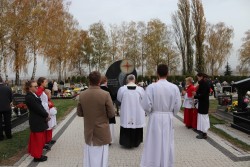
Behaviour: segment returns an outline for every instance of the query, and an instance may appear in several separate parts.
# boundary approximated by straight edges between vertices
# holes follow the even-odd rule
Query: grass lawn
[[[0,166],[5,165],[12,165],[18,161],[23,155],[27,153],[27,146],[29,135],[29,129],[27,129],[20,132],[18,132],[13,134],[13,138],[9,140],[0,141]],[[59,122],[64,119],[67,114],[77,105],[77,101],[76,100],[66,99],[60,99],[56,100],[53,100],[54,104],[58,111],[57,116],[57,122]]]
[[[216,112],[218,105],[218,100],[217,99],[213,99],[209,101],[209,112]]]

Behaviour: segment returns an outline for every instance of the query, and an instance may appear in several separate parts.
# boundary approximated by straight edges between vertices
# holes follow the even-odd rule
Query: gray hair
[[[135,75],[131,74],[127,76],[127,82],[131,81],[135,81]]]

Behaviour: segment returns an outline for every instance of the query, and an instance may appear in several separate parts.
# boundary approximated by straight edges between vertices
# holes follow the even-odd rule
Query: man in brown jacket
[[[108,167],[108,146],[111,141],[111,136],[109,126],[109,119],[115,116],[114,108],[113,105],[112,100],[109,93],[101,89],[100,88],[101,74],[96,71],[89,73],[89,81],[90,85],[88,89],[82,92],[79,97],[79,101],[77,109],[77,115],[84,118],[84,133],[86,146],[85,144],[84,149],[84,167]]]

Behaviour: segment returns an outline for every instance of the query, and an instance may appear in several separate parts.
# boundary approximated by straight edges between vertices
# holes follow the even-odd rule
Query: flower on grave
[[[224,105],[229,105],[231,101],[231,99],[226,97],[227,98],[223,98],[222,103]]]
[[[26,109],[27,109],[27,105],[23,103],[20,103],[16,105],[15,108]]]
[[[249,99],[247,97],[245,98],[244,99],[244,103],[248,103],[247,104],[249,103]]]
[[[233,112],[237,111],[238,105],[238,101],[234,101],[233,100],[232,105],[227,106],[226,111],[229,112]]]
[[[237,105],[238,107],[238,101],[233,101],[232,106],[236,107]]]

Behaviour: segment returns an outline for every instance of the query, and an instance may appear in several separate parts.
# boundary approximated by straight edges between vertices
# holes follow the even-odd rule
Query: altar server
[[[143,107],[149,115],[149,119],[147,131],[146,140],[144,146],[140,167],[172,167],[174,163],[174,137],[173,118],[176,113],[180,110],[181,104],[181,99],[180,92],[177,86],[171,83],[166,80],[168,73],[168,67],[164,64],[160,64],[157,68],[157,72],[159,80],[155,83],[153,83],[146,88],[147,100],[143,102]]]
[[[49,144],[53,144],[57,141],[53,140],[52,139],[52,135],[53,137],[52,133],[53,129],[57,124],[56,119],[57,110],[55,106],[54,105],[54,104],[51,99],[51,91],[49,89],[45,89],[45,91],[44,91],[48,98],[48,102],[49,112],[48,112],[51,119],[48,121],[48,125],[49,127],[46,132],[46,143]]]
[[[145,99],[145,93],[143,88],[136,85],[135,82],[135,75],[131,74],[127,76],[127,85],[125,85],[119,88],[117,95],[117,99],[120,103],[121,101],[120,123],[120,139],[119,141],[120,145],[127,147],[127,148],[138,147],[143,140],[143,128],[145,125],[145,112],[142,106],[142,101],[144,97]]]
[[[184,96],[184,100],[183,104],[184,110],[184,123],[187,128],[191,128],[192,126],[192,119],[194,107],[193,92],[195,91],[195,87],[193,85],[193,78],[191,77],[187,77],[185,81],[186,81],[186,88]]]

